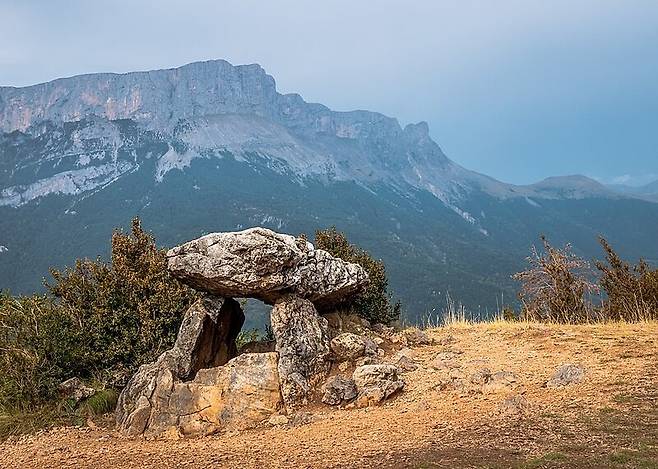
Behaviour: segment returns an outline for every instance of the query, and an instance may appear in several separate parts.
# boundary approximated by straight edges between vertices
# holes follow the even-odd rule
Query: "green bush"
[[[334,227],[328,229],[315,231],[315,246],[326,251],[335,256],[347,261],[361,265],[368,273],[370,281],[368,288],[349,305],[355,313],[373,323],[383,323],[387,324],[400,318],[401,307],[400,302],[393,302],[391,295],[388,290],[388,279],[383,261],[375,259],[366,251],[349,243],[344,233],[340,232]]]
[[[7,294],[0,295],[0,411],[30,407],[53,399],[57,393],[57,385],[66,379],[76,376],[88,381],[98,380],[100,387],[121,387],[140,365],[153,359],[173,345],[182,319],[182,312],[196,299],[196,293],[173,278],[167,271],[165,252],[157,248],[153,238],[141,228],[139,220],[134,219],[130,235],[116,230],[112,237],[111,262],[78,260],[73,268],[51,271],[53,278],[47,285],[52,296],[11,297]]]
[[[601,272],[600,285],[607,296],[602,305],[602,311],[606,319],[634,321],[654,319],[658,319],[658,270],[652,270],[645,261],[641,260],[638,264],[632,267],[617,254],[607,240],[602,237],[598,239],[606,255],[606,262],[596,262],[596,267]]]

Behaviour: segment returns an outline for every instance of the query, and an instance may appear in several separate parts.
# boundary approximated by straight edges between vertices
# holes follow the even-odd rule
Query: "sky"
[[[132,71],[174,67],[198,60],[225,59],[234,64],[259,63],[275,78],[280,92],[299,92],[307,101],[320,102],[336,110],[368,109],[396,117],[402,123],[428,121],[432,136],[451,159],[466,167],[511,183],[526,184],[554,175],[584,174],[609,183],[641,184],[658,179],[658,1],[652,0],[454,0],[372,0],[278,1],[254,0],[129,0],[0,0],[0,86],[22,86],[83,73]]]

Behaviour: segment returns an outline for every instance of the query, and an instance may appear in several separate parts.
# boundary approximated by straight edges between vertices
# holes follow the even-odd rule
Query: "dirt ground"
[[[281,468],[396,467],[427,468],[486,467],[495,468],[600,467],[658,468],[658,323],[576,326],[500,323],[458,325],[427,331],[436,344],[414,348],[420,368],[403,375],[407,387],[403,393],[379,407],[363,409],[333,409],[325,407],[313,410],[314,420],[304,425],[285,427],[268,426],[240,433],[226,433],[204,438],[169,441],[122,438],[111,430],[100,428],[59,428],[41,434],[14,439],[0,445],[0,467],[153,468],[197,467]],[[518,388],[499,393],[487,394],[438,389],[442,374],[429,365],[440,351],[460,351],[459,360],[465,375],[485,367],[493,372],[504,370],[518,374]],[[543,385],[562,363],[580,364],[586,369],[584,382],[553,390]],[[507,396],[522,394],[529,405],[521,415],[500,414],[498,406]]]

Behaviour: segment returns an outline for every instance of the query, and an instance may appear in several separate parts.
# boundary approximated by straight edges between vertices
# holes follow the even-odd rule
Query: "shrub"
[[[370,283],[366,290],[356,298],[350,305],[355,313],[373,323],[383,323],[387,324],[398,319],[401,311],[401,306],[399,302],[393,302],[392,297],[388,290],[388,279],[383,261],[375,259],[366,251],[349,243],[344,233],[340,232],[334,227],[328,229],[315,231],[315,246],[326,251],[335,256],[347,261],[361,265],[369,275]]]
[[[602,305],[602,311],[606,318],[613,320],[621,320],[634,321],[658,318],[658,270],[651,270],[646,262],[641,259],[637,265],[632,267],[619,256],[602,236],[599,240],[606,255],[606,262],[596,261],[596,267],[601,272],[600,284],[607,296]]]
[[[7,294],[0,294],[0,412],[6,412],[10,409],[26,409],[36,402],[48,400],[56,396],[58,383],[78,372],[83,365],[81,360],[82,350],[81,345],[82,331],[63,310],[56,307],[50,299],[44,296],[20,297],[13,298]]]
[[[519,297],[523,304],[523,317],[532,320],[565,323],[574,323],[585,322],[593,319],[593,308],[588,296],[598,291],[598,287],[587,279],[591,269],[585,260],[574,255],[568,243],[562,250],[551,246],[546,238],[541,236],[545,253],[540,254],[533,245],[531,256],[527,258],[531,266],[528,270],[515,274],[513,278],[522,283]]]
[[[84,334],[80,334],[80,345],[84,351],[81,361],[84,365],[84,376],[94,375],[102,381],[121,386],[140,364],[153,360],[161,353],[173,345],[182,319],[182,312],[196,299],[196,293],[172,277],[167,270],[165,252],[156,246],[153,237],[142,229],[139,219],[134,218],[130,235],[116,230],[112,237],[111,263],[79,259],[73,268],[68,268],[63,271],[51,270],[53,281],[46,286],[57,300],[57,307],[67,315]]]

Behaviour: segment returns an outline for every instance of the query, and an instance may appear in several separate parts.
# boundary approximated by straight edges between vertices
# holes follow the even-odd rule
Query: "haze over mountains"
[[[386,261],[394,289],[406,306],[411,321],[444,304],[447,292],[483,314],[502,302],[512,302],[515,288],[508,276],[521,267],[530,246],[542,232],[557,243],[571,241],[585,257],[599,256],[595,237],[602,233],[627,257],[655,257],[655,234],[658,230],[658,206],[650,194],[614,190],[584,176],[552,177],[531,186],[510,185],[464,168],[449,159],[431,138],[425,122],[401,127],[396,119],[368,111],[335,112],[320,104],[307,103],[298,95],[277,93],[274,80],[258,65],[235,66],[220,60],[190,64],[176,69],[120,74],[95,74],[72,77],[23,88],[0,87],[0,287],[17,292],[35,291],[50,265],[70,264],[76,257],[106,254],[111,228],[126,225],[132,216],[139,215],[161,244],[173,245],[211,231],[237,230],[257,225],[295,234],[335,225],[352,239]]]

